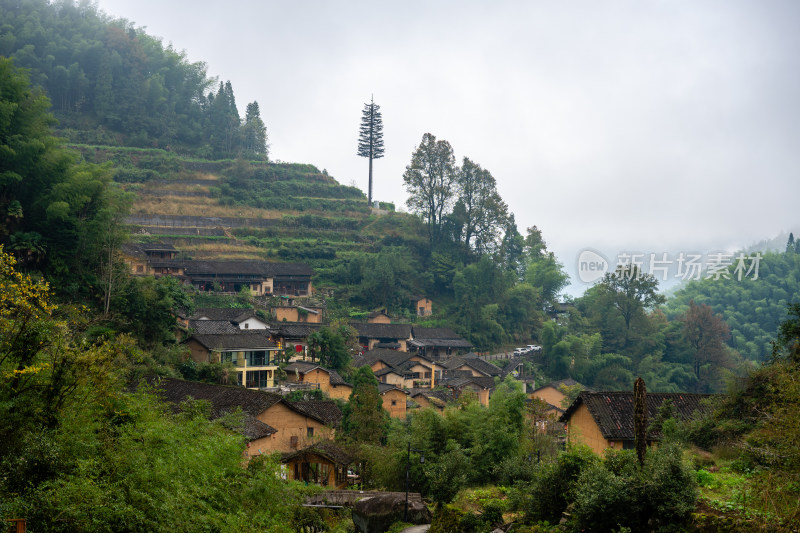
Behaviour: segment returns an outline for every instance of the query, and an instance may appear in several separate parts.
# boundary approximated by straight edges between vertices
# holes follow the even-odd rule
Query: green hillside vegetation
[[[692,281],[677,291],[666,307],[667,316],[672,317],[684,312],[692,301],[710,306],[716,314],[720,315],[731,330],[729,345],[749,361],[763,362],[772,351],[772,344],[780,324],[785,320],[787,307],[800,293],[800,254],[793,241],[785,252],[769,252],[762,255],[757,280],[751,275],[740,280],[731,272],[729,279]]]
[[[189,63],[184,55],[125,20],[109,18],[92,4],[67,1],[50,3],[46,0],[3,0],[0,4],[1,35],[0,56],[13,58],[17,66],[29,69],[32,84],[45,88],[60,124],[59,135],[80,144],[118,145],[168,148],[204,157],[230,157],[240,152],[259,158],[267,157],[267,136],[257,102],[248,104],[245,119],[240,118],[231,84],[219,82],[207,76],[205,63]]]

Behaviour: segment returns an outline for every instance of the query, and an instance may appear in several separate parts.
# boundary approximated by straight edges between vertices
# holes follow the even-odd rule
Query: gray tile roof
[[[177,405],[189,398],[208,401],[211,405],[212,417],[216,418],[240,408],[247,417],[256,417],[277,403],[282,403],[296,412],[315,419],[324,424],[335,426],[341,421],[342,413],[335,401],[309,401],[289,402],[277,394],[235,386],[220,385],[169,378],[154,378],[153,383],[156,391],[164,401]],[[268,424],[261,425],[246,421],[245,430],[255,434],[272,429]]]
[[[321,400],[317,401],[307,401],[285,402],[289,405],[296,411],[306,415],[330,426],[338,426],[342,418],[342,413],[335,401],[327,400]]]
[[[412,331],[415,339],[426,339],[430,340],[437,339],[462,339],[462,337],[449,328],[429,328],[414,326]]]
[[[359,337],[379,339],[389,339],[402,340],[411,338],[412,328],[410,324],[388,324],[374,323],[352,322],[350,324],[357,332]]]
[[[183,342],[193,339],[209,350],[220,351],[257,350],[273,350],[277,349],[277,345],[269,339],[269,330],[239,330],[239,332],[234,334],[194,334]]]
[[[189,329],[194,331],[197,334],[237,334],[241,329],[227,320],[189,320]]]
[[[578,397],[568,408],[561,418],[561,422],[567,422],[580,405],[585,404],[598,426],[605,439],[612,440],[634,440],[633,404],[634,396],[632,391],[612,392],[591,392],[583,391]],[[708,412],[711,408],[704,400],[714,397],[706,394],[670,393],[647,393],[646,398],[648,420],[653,420],[656,416],[662,403],[668,398],[672,401],[675,417],[682,421],[690,420],[700,413]],[[659,440],[661,436],[660,432],[655,432],[647,435],[654,440]]]
[[[323,441],[311,445],[303,449],[292,452],[282,454],[281,461],[285,463],[297,458],[307,459],[310,460],[316,455],[326,458],[335,464],[346,466],[352,463],[355,460],[344,450],[331,441]]]
[[[302,361],[295,361],[282,368],[288,374],[292,374],[296,373],[300,374],[304,374],[318,368],[328,373],[330,377],[330,385],[340,386],[344,385],[348,386],[352,386],[351,384],[345,381],[339,373],[332,369],[326,369],[318,364]]]
[[[412,388],[409,392],[412,399],[418,396],[423,396],[429,399],[434,398],[444,403],[447,403],[453,400],[453,394],[451,390],[439,388],[429,389],[431,388]]]
[[[383,394],[392,390],[398,390],[406,394],[408,394],[408,392],[394,385],[385,383],[378,383],[378,386],[379,394]]]
[[[217,418],[240,407],[246,415],[256,417],[275,404],[282,401],[281,395],[249,389],[239,386],[220,385],[169,378],[156,378],[154,385],[156,391],[164,401],[174,404],[179,404],[189,397],[198,400],[205,400],[211,403],[212,417]]]
[[[362,355],[353,359],[352,366],[357,368],[366,365],[371,366],[377,362],[381,361],[390,366],[399,368],[414,357],[421,357],[417,354],[379,348],[377,348],[363,353]]]
[[[290,276],[309,277],[313,275],[313,269],[305,263],[287,263],[250,260],[216,261],[194,260],[183,262],[187,275],[239,274],[248,275],[258,275],[266,277],[283,277]]]
[[[240,322],[254,317],[258,318],[254,309],[250,308],[202,308],[195,311],[191,318],[196,320],[204,318],[211,320],[225,320],[231,322]]]
[[[280,322],[274,321],[269,323],[270,330],[273,336],[277,336],[287,338],[302,339],[307,337],[312,333],[328,325],[327,324],[315,323],[285,322]]]
[[[487,376],[499,376],[502,372],[500,368],[490,363],[478,358],[457,357],[453,357],[440,363],[440,365],[449,370],[453,370],[465,365]]]

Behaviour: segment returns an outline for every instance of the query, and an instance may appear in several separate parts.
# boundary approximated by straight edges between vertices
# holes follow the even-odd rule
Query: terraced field
[[[205,161],[184,159],[173,153],[157,150],[88,146],[76,146],[87,160],[100,163],[112,160],[116,169],[115,180],[136,197],[128,221],[134,240],[171,242],[186,258],[205,259],[254,259],[304,261],[316,269],[320,283],[324,282],[325,272],[352,255],[376,253],[383,244],[399,244],[410,236],[405,226],[415,223],[408,215],[394,212],[394,205],[381,205],[381,209],[373,209],[367,203],[364,193],[356,188],[341,185],[333,178],[310,165],[232,161]]]

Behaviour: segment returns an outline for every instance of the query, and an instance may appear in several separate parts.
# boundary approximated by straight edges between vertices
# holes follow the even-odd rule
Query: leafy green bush
[[[624,527],[636,531],[656,531],[663,532],[680,531],[691,516],[697,497],[696,475],[688,465],[684,463],[681,448],[668,444],[649,452],[643,469],[637,468],[634,454],[627,452],[609,454],[604,462],[592,464],[581,473],[573,491],[574,499],[573,524],[577,530],[606,531]]]
[[[429,533],[454,533],[461,532],[461,522],[465,514],[455,507],[448,505],[438,507],[434,513]]]
[[[574,491],[576,483],[582,471],[599,462],[599,458],[586,446],[575,446],[560,454],[554,462],[541,463],[536,469],[533,481],[517,483],[512,492],[512,499],[515,508],[523,511],[527,522],[547,521],[557,523],[566,507],[574,498]]]

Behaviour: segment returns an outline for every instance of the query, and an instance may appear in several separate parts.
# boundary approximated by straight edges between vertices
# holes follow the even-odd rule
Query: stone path
[[[401,531],[400,533],[425,533],[429,530],[430,526],[430,524],[425,524],[427,525],[412,526],[414,527],[407,528]]]

